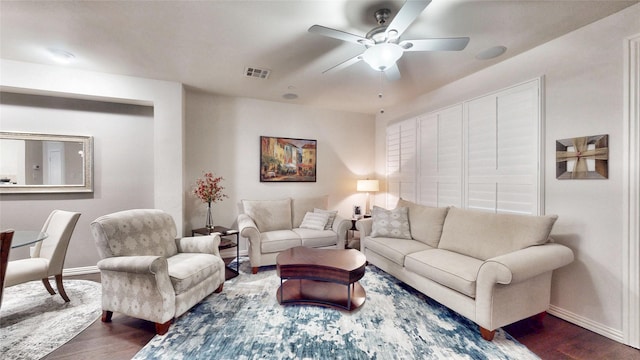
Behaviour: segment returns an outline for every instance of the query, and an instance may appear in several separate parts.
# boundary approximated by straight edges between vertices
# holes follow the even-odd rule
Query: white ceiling
[[[469,36],[471,42],[462,52],[406,52],[398,63],[402,76],[401,80],[389,82],[363,62],[339,71],[322,74],[325,70],[362,52],[364,47],[306,32],[311,25],[318,24],[363,36],[376,25],[373,14],[383,4],[395,12],[405,1],[290,0],[286,1],[2,1],[0,5],[0,58],[44,64],[55,64],[46,50],[54,47],[75,54],[74,62],[64,66],[95,71],[180,82],[191,88],[222,95],[246,97],[373,114],[383,107],[410,99],[553,39],[639,2],[612,0],[591,1],[455,0],[434,0],[400,38],[409,39]],[[507,53],[493,60],[476,60],[475,54],[497,45],[507,46]],[[245,67],[267,68],[272,72],[267,80],[244,77]],[[287,93],[296,93],[299,99],[287,100],[281,96]],[[384,99],[377,99],[382,85]]]

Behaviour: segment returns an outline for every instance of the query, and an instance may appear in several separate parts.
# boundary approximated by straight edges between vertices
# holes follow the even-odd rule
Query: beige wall
[[[57,209],[81,212],[81,216],[72,237],[65,265],[66,269],[95,265],[99,258],[89,228],[90,222],[104,214],[125,209],[154,207],[154,186],[153,163],[154,154],[153,135],[153,109],[149,107],[54,97],[5,93],[0,95],[0,114],[2,131],[28,132],[69,135],[90,135],[94,137],[94,192],[90,194],[5,194],[0,197],[0,228],[13,228],[17,230],[39,230],[52,210]],[[28,247],[11,250],[11,259],[27,258],[29,253]],[[42,160],[42,150],[40,150],[38,159]]]
[[[623,216],[622,198],[623,194],[623,112],[623,40],[640,32],[640,5],[635,5],[620,12],[550,42],[431,92],[403,105],[387,109],[384,115],[377,118],[376,149],[376,167],[380,173],[384,168],[384,130],[387,124],[462,101],[540,76],[544,77],[545,152],[545,213],[559,215],[552,236],[575,251],[576,262],[555,272],[554,276],[551,302],[565,317],[580,321],[585,325],[612,338],[622,339],[623,276],[622,272]],[[555,140],[596,134],[610,134],[609,180],[555,180]]]
[[[330,207],[339,210],[341,216],[350,217],[353,204],[364,205],[365,197],[355,191],[356,180],[368,177],[374,164],[374,156],[372,152],[374,137],[373,116],[320,109],[311,107],[270,102],[245,98],[232,98],[212,95],[188,90],[186,97],[186,163],[185,180],[187,197],[185,209],[185,228],[188,230],[204,226],[206,206],[189,194],[195,183],[195,179],[207,170],[224,177],[225,192],[231,197],[213,207],[214,223],[230,227],[237,227],[238,205],[242,199],[274,199],[286,197],[303,197],[328,194]],[[261,135],[317,140],[317,183],[263,183],[259,182],[260,140]]]

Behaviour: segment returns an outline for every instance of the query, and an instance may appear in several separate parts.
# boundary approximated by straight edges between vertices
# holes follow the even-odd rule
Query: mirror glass
[[[92,169],[92,137],[85,136],[58,135],[8,132],[0,132],[0,193],[26,193],[33,192],[48,193],[71,192],[93,192]]]

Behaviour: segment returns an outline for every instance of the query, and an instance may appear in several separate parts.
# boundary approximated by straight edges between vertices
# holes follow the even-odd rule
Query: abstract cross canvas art
[[[589,136],[558,140],[556,142],[556,175],[557,179],[608,179],[608,164],[609,152],[608,135],[595,135]]]

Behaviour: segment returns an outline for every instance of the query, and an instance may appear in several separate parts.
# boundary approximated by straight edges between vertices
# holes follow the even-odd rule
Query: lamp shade
[[[378,180],[358,180],[357,183],[357,191],[368,192],[375,192],[379,191],[379,184]]]
[[[382,43],[369,47],[363,54],[363,60],[372,67],[375,71],[383,71],[393,66],[403,53],[403,48],[396,44],[392,43]]]

